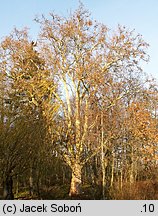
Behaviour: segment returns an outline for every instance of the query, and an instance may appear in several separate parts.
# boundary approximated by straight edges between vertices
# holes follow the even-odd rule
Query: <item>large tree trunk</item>
[[[12,176],[8,175],[3,182],[3,198],[7,200],[13,200],[14,199],[13,188],[13,183]]]
[[[81,194],[81,172],[82,168],[80,164],[78,163],[76,163],[72,168],[72,173],[71,184],[70,189],[69,196],[74,197],[72,196],[77,196]]]

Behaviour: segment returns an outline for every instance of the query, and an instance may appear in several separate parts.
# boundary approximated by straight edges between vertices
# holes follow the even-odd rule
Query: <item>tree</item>
[[[64,127],[60,136],[62,135],[62,142],[57,148],[65,161],[70,167],[72,171],[72,175],[70,191],[70,196],[81,194],[81,181],[82,169],[85,163],[101,149],[101,146],[93,145],[95,139],[91,132],[96,123],[98,116],[97,112],[93,122],[90,121],[93,107],[95,103],[105,111],[116,105],[116,102],[127,94],[131,94],[127,88],[125,92],[121,92],[121,88],[126,85],[129,75],[133,77],[142,72],[139,66],[140,60],[147,60],[145,50],[147,46],[140,35],[136,35],[133,31],[129,31],[124,27],[119,26],[115,33],[111,33],[106,26],[90,19],[90,15],[81,4],[77,10],[67,18],[52,14],[50,20],[44,17],[35,20],[41,25],[41,40],[43,57],[56,78],[57,82],[61,84],[61,94],[54,93],[60,104],[60,114],[64,123]],[[114,135],[104,137],[103,145],[106,146],[106,144]]]
[[[12,34],[4,39],[1,44],[1,51],[3,55],[1,55],[1,68],[6,81],[3,81],[2,84],[5,82],[6,86],[2,95],[1,118],[2,133],[1,144],[1,164],[3,168],[4,185],[7,185],[6,194],[5,196],[8,200],[8,193],[11,194],[11,198],[13,198],[12,186],[13,184],[13,176],[20,175],[20,173],[27,169],[33,169],[33,161],[40,161],[38,157],[44,152],[43,148],[50,139],[50,127],[53,123],[53,117],[58,107],[58,105],[54,101],[53,91],[56,91],[56,87],[53,80],[53,77],[50,77],[49,71],[46,67],[43,60],[39,57],[39,53],[35,49],[34,45],[29,41],[27,30],[18,31],[16,28]],[[30,158],[30,164],[27,163],[27,158]]]

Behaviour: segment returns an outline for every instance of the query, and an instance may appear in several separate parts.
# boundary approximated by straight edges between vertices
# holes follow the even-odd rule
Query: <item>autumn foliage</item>
[[[158,130],[157,123],[157,106],[158,88],[156,82],[145,74],[141,67],[143,60],[147,62],[149,57],[146,52],[148,45],[139,34],[120,25],[113,31],[106,26],[92,19],[90,14],[81,3],[78,9],[67,17],[63,17],[52,13],[48,19],[44,16],[34,19],[41,28],[36,42],[31,41],[27,29],[21,30],[14,29],[12,33],[2,40],[0,46],[0,184],[3,191],[3,199],[41,198],[46,199],[149,199],[158,197],[155,191],[158,183],[156,178]],[[146,188],[145,197],[141,192]]]

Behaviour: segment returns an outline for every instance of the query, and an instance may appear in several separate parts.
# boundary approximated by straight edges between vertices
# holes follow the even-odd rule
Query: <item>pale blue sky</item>
[[[110,28],[113,29],[119,24],[124,25],[131,29],[135,28],[136,32],[142,34],[145,41],[149,43],[150,45],[148,52],[150,56],[150,63],[144,67],[145,71],[151,74],[158,79],[158,0],[81,0],[85,6],[91,13],[93,18],[105,24]],[[50,12],[54,11],[59,14],[66,15],[68,11],[73,10],[79,5],[79,0],[0,0],[0,38],[7,35],[8,33],[12,31],[13,27],[21,28],[27,26],[30,28],[30,32],[32,37],[34,38],[38,31],[38,27],[33,20],[36,15],[45,14],[46,16]]]

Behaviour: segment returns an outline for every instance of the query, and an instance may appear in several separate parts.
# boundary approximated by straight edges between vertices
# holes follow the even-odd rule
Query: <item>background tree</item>
[[[13,33],[2,42],[1,47],[3,53],[2,66],[6,65],[5,72],[5,76],[7,80],[7,91],[3,100],[5,100],[5,107],[8,108],[8,115],[3,115],[3,122],[6,126],[6,132],[1,133],[5,136],[2,141],[3,157],[9,160],[14,156],[14,163],[8,172],[16,171],[22,169],[27,167],[21,164],[23,164],[22,159],[26,163],[28,158],[31,158],[28,167],[30,170],[30,186],[32,183],[32,178],[31,174],[33,169],[33,164],[40,160],[39,159],[41,153],[44,146],[50,138],[50,123],[53,124],[53,115],[57,107],[53,100],[52,93],[56,88],[54,84],[53,79],[49,76],[49,72],[46,68],[43,61],[40,58],[38,52],[34,48],[33,44],[29,42],[27,30],[19,31],[15,29]],[[6,164],[9,166],[10,163],[7,160]],[[15,149],[16,155],[12,154]],[[20,125],[16,123],[21,121]],[[24,149],[22,153],[20,149]],[[10,152],[7,151],[9,147]],[[17,176],[18,173],[14,172]],[[36,168],[38,167],[36,163]]]

